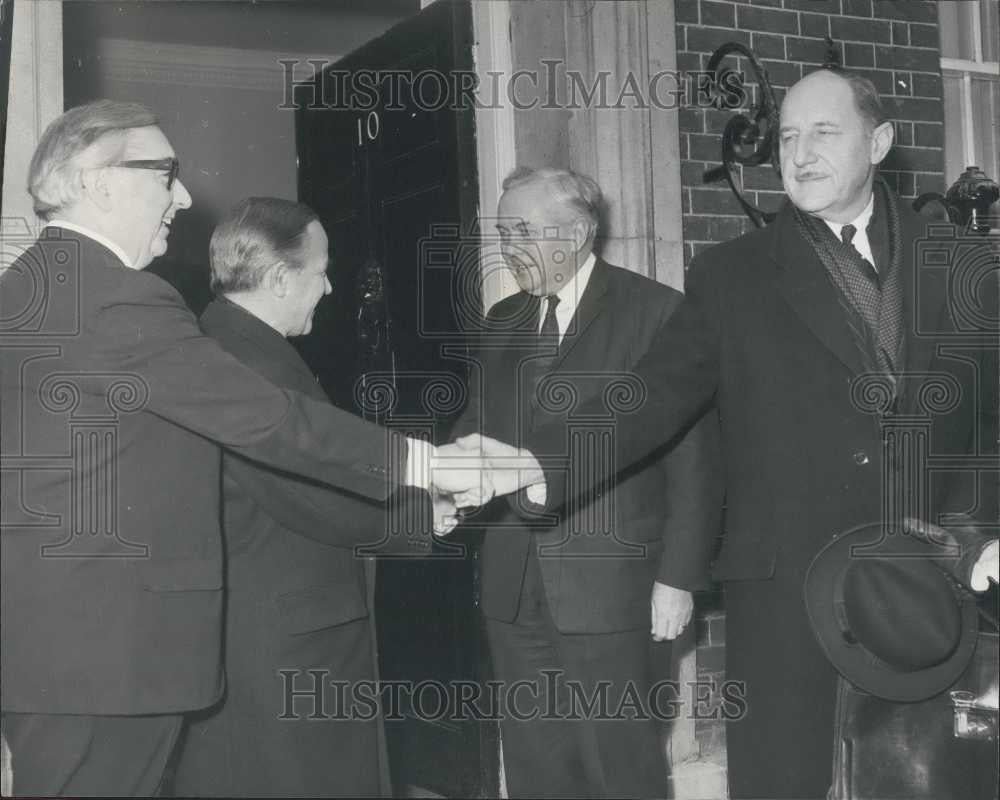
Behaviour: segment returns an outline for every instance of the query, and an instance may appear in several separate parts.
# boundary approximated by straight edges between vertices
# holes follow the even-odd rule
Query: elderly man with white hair
[[[431,446],[396,436],[299,393],[278,388],[206,337],[174,288],[143,269],[166,250],[170,224],[192,201],[178,174],[178,158],[152,112],[140,105],[100,100],[71,110],[52,123],[43,135],[30,165],[29,184],[36,210],[48,223],[37,242],[0,277],[0,401],[3,435],[2,635],[3,731],[12,753],[15,793],[29,795],[150,795],[156,791],[186,712],[209,706],[221,696],[224,684],[221,662],[223,553],[219,527],[221,446],[258,461],[376,500],[384,500],[403,482],[427,487],[431,476],[442,491],[468,491],[463,502],[480,500],[480,470],[436,470]]]
[[[496,678],[514,690],[501,722],[506,780],[511,797],[661,797],[667,794],[667,770],[655,715],[668,716],[670,696],[656,697],[657,676],[669,663],[670,642],[689,621],[693,608],[692,593],[704,580],[723,511],[717,419],[713,410],[641,464],[619,474],[546,519],[524,519],[509,502],[494,502],[480,518],[488,525],[481,556],[481,603]],[[588,459],[599,459],[621,417],[628,415],[629,393],[641,404],[642,389],[628,375],[680,305],[682,294],[637,273],[606,263],[594,249],[602,200],[600,189],[591,178],[565,169],[521,167],[505,179],[496,224],[505,263],[521,291],[491,307],[470,403],[456,429],[460,433],[479,432],[503,441],[521,442],[552,417],[556,408],[595,398],[602,403],[601,412],[563,427],[567,442],[575,440]]]

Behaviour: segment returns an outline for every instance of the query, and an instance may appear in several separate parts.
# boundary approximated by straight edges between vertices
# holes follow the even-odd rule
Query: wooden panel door
[[[300,199],[318,211],[330,237],[332,295],[318,306],[312,334],[298,344],[334,402],[376,421],[424,432],[442,442],[463,404],[470,322],[480,314],[474,226],[478,193],[472,105],[442,100],[434,89],[466,79],[473,73],[471,11],[468,3],[440,1],[328,68],[322,83],[300,89],[297,123]],[[482,624],[474,601],[477,542],[465,539],[462,548],[437,546],[427,559],[380,561],[376,602],[381,678],[416,684],[427,679],[446,686],[486,679]],[[497,725],[473,720],[422,719],[408,706],[403,692],[402,719],[385,723],[396,793],[408,785],[424,786],[447,796],[498,796]],[[364,72],[375,91],[362,90],[353,109],[343,89]],[[432,692],[424,710],[435,709]]]

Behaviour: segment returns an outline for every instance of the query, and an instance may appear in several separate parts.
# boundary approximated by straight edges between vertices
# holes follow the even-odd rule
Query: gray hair
[[[590,238],[594,237],[599,223],[603,198],[601,190],[597,183],[590,177],[570,170],[548,167],[536,168],[524,166],[518,166],[506,177],[502,185],[504,191],[526,184],[538,182],[544,183],[556,207],[568,211],[567,221],[572,221],[581,216],[587,220],[590,228]]]
[[[301,256],[307,227],[319,218],[313,210],[304,204],[272,197],[250,197],[237,204],[215,228],[210,243],[211,288],[216,295],[258,289],[273,264],[280,261],[294,271],[303,267]]]
[[[121,159],[126,151],[128,132],[132,129],[157,125],[159,121],[154,112],[139,103],[126,103],[107,100],[97,100],[69,110],[52,122],[45,130],[32,157],[28,175],[28,190],[33,198],[35,212],[43,219],[50,219],[54,213],[78,200],[82,193],[82,170],[107,166]]]

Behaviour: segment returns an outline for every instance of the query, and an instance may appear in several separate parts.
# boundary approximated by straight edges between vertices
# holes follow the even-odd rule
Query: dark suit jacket
[[[602,633],[637,629],[650,624],[650,593],[654,579],[685,590],[698,587],[706,578],[709,554],[719,532],[723,495],[718,464],[718,422],[713,411],[691,430],[610,481],[554,525],[543,522],[530,529],[505,501],[496,502],[482,515],[490,526],[482,549],[481,602],[485,615],[507,621],[515,618],[529,547],[537,546],[548,605],[559,630],[565,633]],[[606,400],[594,425],[578,418],[574,424],[592,427],[599,441],[618,424],[631,391],[642,393],[630,380],[630,371],[678,307],[682,295],[671,288],[597,259],[590,279],[558,351],[547,385],[538,388],[556,402],[571,397],[577,405],[593,395]],[[496,304],[488,314],[488,326],[470,382],[471,401],[458,426],[459,434],[479,430],[502,441],[520,441],[549,416],[546,408],[530,398],[531,382],[525,378],[535,352],[539,317],[537,299],[521,292]]]
[[[275,615],[255,627],[267,627],[267,621],[282,632],[299,633],[324,628],[367,616],[363,556],[354,552],[357,545],[376,545],[388,534],[385,504],[368,502],[358,496],[294,477],[230,451],[223,453],[223,527],[227,550],[227,579],[230,592],[258,597]],[[272,328],[233,303],[215,299],[199,318],[202,330],[218,342],[223,349],[275,385],[321,402],[330,402],[315,377],[292,344]],[[390,499],[395,505],[406,501],[426,514],[424,531],[430,531],[430,511],[427,493],[405,486]],[[429,552],[430,535],[422,540]]]
[[[789,206],[772,225],[704,252],[691,265],[685,302],[660,332],[636,370],[649,388],[649,399],[637,413],[620,418],[616,433],[618,465],[629,463],[669,437],[713,400],[719,407],[727,492],[726,533],[717,571],[721,579],[767,579],[773,575],[782,552],[805,547],[813,554],[832,535],[882,519],[883,440],[879,415],[870,407],[880,394],[854,381],[863,371],[860,356],[826,270],[798,230]],[[966,512],[994,527],[997,521],[997,382],[996,275],[989,276],[989,259],[975,258],[986,244],[969,242],[948,228],[935,239],[927,221],[900,204],[903,246],[905,367],[895,420],[911,415],[928,426],[927,453],[945,467],[919,472],[929,479],[919,491],[932,522],[945,511]],[[554,423],[533,433],[526,444],[535,454],[555,456],[547,472],[547,508],[559,508],[567,496],[616,466],[567,456],[562,427]],[[980,470],[979,480],[958,466]]]
[[[177,768],[175,789],[182,794],[238,795],[359,796],[378,792],[378,720],[308,721],[308,708],[300,706],[301,720],[281,719],[284,685],[278,670],[296,671],[295,685],[309,684],[308,669],[324,669],[330,681],[374,681],[376,672],[368,625],[364,562],[354,546],[377,542],[386,535],[386,507],[322,485],[303,481],[228,451],[223,456],[223,528],[226,551],[227,602],[225,632],[226,695],[220,706],[190,722],[185,747]],[[292,345],[274,329],[233,303],[219,299],[209,304],[199,320],[203,331],[221,344],[224,349],[272,383],[322,402],[329,402],[309,368]],[[429,498],[425,492],[404,486],[390,501],[424,505],[426,531],[430,531]]]
[[[912,512],[932,519],[947,511],[970,512],[986,523],[996,526],[996,283],[987,275],[989,260],[969,254],[953,235],[929,240],[924,222],[902,206],[905,365],[894,416],[883,418],[875,411],[886,392],[856,379],[863,371],[861,354],[827,271],[800,233],[787,206],[772,225],[706,251],[691,264],[685,300],[636,369],[650,391],[646,404],[634,414],[622,416],[616,429],[617,465],[566,454],[564,431],[557,424],[535,432],[527,441],[532,453],[559,455],[547,469],[548,503],[555,509],[582,486],[642,455],[714,400],[719,410],[727,496],[725,535],[716,573],[727,583],[730,628],[727,633],[727,678],[743,682],[750,713],[728,728],[730,793],[736,796],[774,796],[788,790],[809,797],[825,796],[831,778],[830,737],[833,728],[836,674],[815,642],[803,604],[803,577],[813,557],[834,535],[883,520],[883,474],[908,475],[918,479],[906,492]],[[890,470],[883,455],[883,427],[900,423],[911,445],[901,469]],[[994,469],[977,480],[961,467]],[[921,465],[916,458],[922,449],[939,462]],[[795,766],[786,773],[775,768],[777,758]],[[949,277],[961,291],[949,297]],[[993,308],[974,308],[973,296]]]
[[[388,463],[386,432],[323,403],[277,388],[203,335],[177,292],[155,275],[125,268],[109,250],[84,236],[50,227],[0,279],[3,438],[2,633],[3,710],[34,713],[146,714],[183,711],[210,705],[221,693],[222,545],[219,527],[221,445],[254,459],[379,500],[386,498],[402,465]]]

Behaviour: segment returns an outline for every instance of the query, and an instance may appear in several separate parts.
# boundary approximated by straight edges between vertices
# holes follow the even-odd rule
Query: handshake
[[[428,489],[433,500],[434,532],[439,535],[450,533],[460,520],[460,509],[481,507],[494,497],[509,494],[530,486],[539,485],[544,486],[544,475],[537,460],[530,452],[479,434],[470,434],[444,446],[426,448],[423,480],[412,481]],[[411,458],[418,451],[411,446]]]

